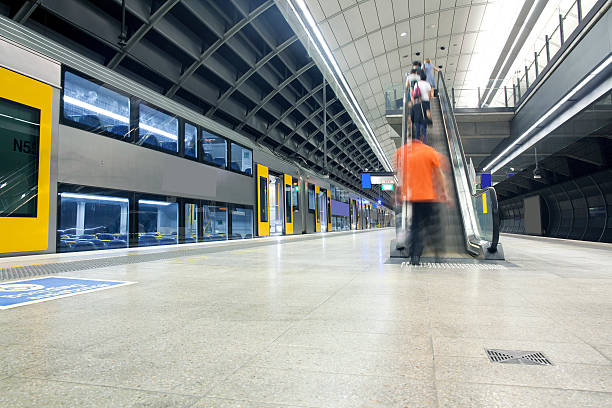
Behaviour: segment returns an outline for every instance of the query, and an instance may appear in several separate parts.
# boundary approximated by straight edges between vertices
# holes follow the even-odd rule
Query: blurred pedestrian
[[[439,220],[435,219],[439,216],[438,203],[444,200],[447,196],[445,178],[441,168],[440,154],[433,148],[417,140],[412,140],[396,151],[395,158],[401,186],[400,201],[411,204],[412,212],[410,234],[409,256],[413,265],[419,265],[426,239],[432,241],[439,238],[438,230]]]
[[[410,92],[411,94],[414,87],[414,86],[420,79],[420,75],[417,70],[417,69],[413,67],[410,72],[407,78],[407,84],[410,88]]]
[[[426,75],[426,80],[430,85],[432,89],[431,97],[435,97],[435,87],[436,89],[435,77],[434,72],[439,72],[440,70],[432,64],[430,58],[426,58],[425,63],[423,67],[425,69],[423,69]]]
[[[426,144],[427,123],[426,118],[425,108],[420,98],[416,98],[411,108],[410,116],[414,129],[414,138]]]
[[[414,126],[414,130],[415,138],[420,140],[426,144],[426,132],[427,126],[432,124],[429,98],[431,89],[430,85],[425,79],[425,73],[421,70],[421,79],[415,83],[411,96],[412,105],[411,112],[411,120]]]
[[[417,98],[424,102],[425,110],[430,110],[430,97],[432,93],[432,89],[430,84],[426,80],[426,75],[424,71],[421,71],[419,79],[416,82],[412,90],[411,97],[413,104]],[[431,115],[428,115],[428,118],[431,118]]]

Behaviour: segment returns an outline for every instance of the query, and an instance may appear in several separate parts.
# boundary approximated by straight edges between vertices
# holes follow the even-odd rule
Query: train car
[[[64,48],[62,61],[51,59],[43,47],[35,51],[0,36],[0,131],[1,135],[0,190],[0,256],[112,249],[148,246],[186,244],[210,241],[361,229],[380,226],[372,220],[370,203],[357,193],[309,170],[281,158],[242,135],[152,90]]]

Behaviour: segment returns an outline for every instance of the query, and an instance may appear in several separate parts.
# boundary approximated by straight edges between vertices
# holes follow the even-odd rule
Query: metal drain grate
[[[541,365],[554,365],[542,352],[534,351],[504,350],[494,349],[485,349],[488,356],[491,362],[507,364]]]

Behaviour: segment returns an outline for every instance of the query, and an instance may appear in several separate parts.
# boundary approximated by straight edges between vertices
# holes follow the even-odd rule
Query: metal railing
[[[454,108],[513,108],[519,100],[513,87],[506,87],[494,88],[451,88],[450,97]],[[387,111],[399,111],[403,109],[403,99],[406,87],[402,84],[391,84],[385,88],[385,107]],[[490,104],[481,105],[480,102],[482,95],[490,90],[495,91],[495,96]]]
[[[504,87],[492,88],[482,88],[478,87],[474,88],[451,88],[451,100],[454,108],[511,108],[515,107],[518,101],[514,87],[502,86]],[[492,91],[493,98],[490,103],[482,104],[482,96]]]
[[[533,54],[526,58],[523,66],[512,75],[512,88],[517,96],[516,101],[518,101],[526,94],[529,89],[542,74],[547,66],[555,57],[567,40],[578,28],[584,17],[597,3],[597,0],[576,0],[567,8],[559,9],[557,14],[553,15],[546,24],[543,32],[537,38],[535,44],[533,44]]]
[[[574,0],[569,7],[561,9],[544,24],[544,30],[537,38],[533,48],[533,53],[528,56],[521,65],[523,66],[504,80],[505,86],[490,88],[483,87],[451,88],[449,95],[454,108],[512,108],[517,106],[522,98],[526,95],[529,89],[544,72],[549,63],[553,60],[566,42],[579,27],[583,19],[597,4],[599,0]],[[404,84],[391,84],[385,88],[385,101],[387,110],[401,110],[404,91]],[[494,78],[488,82],[495,82]]]

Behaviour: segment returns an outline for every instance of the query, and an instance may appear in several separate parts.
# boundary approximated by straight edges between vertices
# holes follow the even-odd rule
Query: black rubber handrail
[[[448,104],[448,108],[450,112],[449,119],[454,131],[457,136],[456,140],[460,148],[461,155],[463,163],[466,169],[468,168],[467,161],[465,157],[464,150],[461,139],[459,136],[460,135],[457,123],[456,123],[454,110],[453,105],[450,101],[450,97],[449,97],[447,88],[442,71],[438,71],[438,82],[443,84],[443,88],[438,85],[438,93],[442,89],[444,89],[444,93],[449,102]]]

